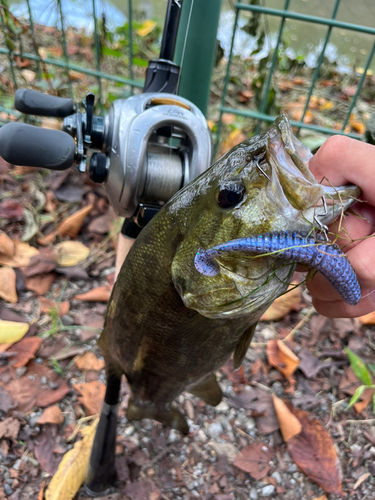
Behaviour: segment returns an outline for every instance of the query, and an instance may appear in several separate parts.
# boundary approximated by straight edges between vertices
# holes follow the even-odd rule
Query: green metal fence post
[[[212,71],[214,64],[216,52],[216,37],[220,14],[221,4],[221,0],[183,0],[182,10],[175,51],[174,62],[181,66],[181,71],[179,89],[178,94],[190,100],[199,107],[204,114],[206,114],[208,104]]]

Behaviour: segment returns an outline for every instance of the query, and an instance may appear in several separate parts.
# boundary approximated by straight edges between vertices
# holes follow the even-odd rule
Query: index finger
[[[309,168],[319,182],[324,176],[334,186],[343,185],[349,183],[355,184],[361,188],[362,192],[361,198],[375,206],[375,146],[353,139],[343,136],[336,135],[329,138],[309,161]]]

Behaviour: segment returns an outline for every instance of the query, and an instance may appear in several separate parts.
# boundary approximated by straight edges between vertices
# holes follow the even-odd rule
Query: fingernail
[[[373,289],[369,295],[372,301],[375,302],[375,288],[374,291]]]

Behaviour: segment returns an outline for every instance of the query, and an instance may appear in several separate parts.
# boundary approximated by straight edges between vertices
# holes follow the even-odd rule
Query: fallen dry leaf
[[[53,243],[58,235],[63,236],[69,236],[74,239],[78,234],[86,217],[91,211],[94,208],[93,205],[89,205],[79,210],[68,217],[58,226],[57,230],[42,238],[38,238],[38,243],[45,245]]]
[[[18,221],[23,218],[24,211],[24,207],[17,201],[8,198],[0,202],[0,218]]]
[[[219,443],[212,441],[211,440],[208,444],[216,453],[218,456],[223,455],[227,457],[229,462],[232,463],[240,453],[239,451],[233,444],[229,443]]]
[[[16,288],[16,274],[13,268],[8,268],[2,267],[4,268],[0,268],[0,297],[6,301],[10,303],[16,303],[18,299]]]
[[[79,370],[84,371],[91,370],[100,371],[103,367],[104,369],[104,361],[97,358],[94,353],[90,352],[86,352],[84,355],[80,356],[75,359],[75,363]]]
[[[326,495],[322,495],[324,496],[316,497],[312,500],[328,500],[327,496]]]
[[[106,285],[105,286],[101,286],[93,289],[85,293],[74,296],[73,299],[86,301],[93,302],[108,302],[110,298],[112,290],[112,286]]]
[[[83,244],[77,241],[65,241],[60,243],[55,246],[55,252],[56,258],[60,267],[70,267],[75,266],[86,259],[90,253],[90,249]]]
[[[70,303],[69,301],[65,301],[58,303],[52,300],[48,299],[44,297],[40,297],[40,301],[42,305],[41,313],[47,314],[51,312],[52,311],[58,311],[58,316],[62,316],[67,314],[69,312],[70,308]]]
[[[292,311],[299,311],[301,303],[301,292],[300,287],[296,287],[296,283],[292,283],[289,288],[290,290],[289,292],[277,298],[261,317],[261,321],[277,321],[283,318],[287,314]]]
[[[339,385],[339,389],[348,395],[353,396],[356,391],[361,384],[361,383],[354,373],[351,367],[348,367],[345,371],[340,381]],[[359,399],[363,401],[366,400],[371,400],[375,391],[371,389],[367,389],[360,395]],[[373,382],[374,384],[374,379]]]
[[[153,31],[157,24],[157,22],[153,20],[145,20],[141,26],[136,30],[136,32],[139,36],[144,37],[146,36]]]
[[[38,254],[40,251],[26,243],[14,240],[15,250],[13,257],[10,257],[0,253],[0,265],[9,266],[15,268],[29,265],[31,257]]]
[[[52,406],[45,409],[40,417],[37,422],[39,424],[61,424],[64,420],[63,414],[58,406]]]
[[[2,231],[0,231],[0,253],[6,256],[11,258],[14,256],[15,250],[15,246],[13,241]]]
[[[40,487],[40,489],[38,495],[37,500],[43,500],[44,496],[44,491],[46,482],[44,481],[43,481]]]
[[[372,312],[358,318],[362,324],[367,325],[374,325],[375,323],[375,311]]]
[[[267,347],[267,356],[269,364],[274,367],[282,373],[286,378],[290,378],[293,374],[297,368],[300,362],[299,358],[281,341],[273,339],[268,342]]]
[[[293,414],[288,408],[282,400],[278,398],[275,394],[272,394],[273,402],[280,427],[281,432],[284,440],[286,442],[293,437],[299,434],[302,430],[302,426],[298,419]]]
[[[70,450],[64,455],[62,460],[46,491],[45,496],[46,500],[70,500],[74,498],[84,480],[94,438],[98,420],[97,420],[90,426],[85,428],[84,438],[74,444],[74,448]]]
[[[2,421],[0,421],[0,439],[5,438],[11,439],[14,440],[17,438],[18,433],[20,429],[20,424],[19,420],[9,417]]]
[[[36,439],[33,451],[35,457],[38,461],[41,469],[51,476],[55,474],[62,459],[62,456],[54,451],[57,445],[59,438],[56,425],[50,425],[44,427]]]
[[[40,337],[33,337],[27,337],[12,345],[11,351],[16,353],[16,357],[11,359],[11,365],[15,368],[24,367],[30,360],[34,358],[36,353],[43,341]]]
[[[28,278],[25,281],[25,285],[26,289],[33,291],[39,295],[45,295],[48,291],[56,278],[56,273],[46,273],[48,274],[39,275]]]
[[[283,435],[283,428],[286,429],[286,443],[293,460],[296,464],[311,480],[317,484],[327,493],[333,493],[342,497],[344,496],[341,484],[342,478],[342,473],[341,468],[334,444],[330,435],[323,425],[317,419],[311,418],[308,412],[291,407],[286,409],[281,400],[274,396],[275,405],[277,413],[281,415],[282,423],[280,421],[280,427]],[[296,433],[298,426],[295,419],[298,420],[301,426],[301,431]],[[289,420],[295,421],[291,426]]]
[[[42,274],[48,273],[52,271],[56,268],[57,264],[53,247],[49,247],[47,248],[42,248],[37,255],[33,255],[30,259],[29,265],[25,267],[20,268],[25,277],[29,277],[37,275]]]
[[[242,449],[240,455],[237,456],[233,462],[233,465],[250,474],[255,479],[260,479],[266,476],[270,468],[269,462],[272,457],[273,451],[269,446],[263,443],[253,443]]]
[[[81,395],[78,398],[79,402],[85,407],[87,411],[87,415],[99,414],[101,410],[106,388],[104,384],[98,381],[93,381],[85,383],[77,384],[72,387]]]
[[[150,480],[143,479],[134,483],[128,482],[124,489],[125,496],[124,498],[131,500],[161,500],[162,494],[154,482]]]
[[[29,328],[29,324],[27,323],[16,322],[10,321],[0,320],[0,344],[11,344],[17,342],[22,339],[27,332]]]
[[[9,394],[17,405],[17,410],[25,413],[35,406],[46,407],[50,406],[56,403],[66,396],[70,389],[66,382],[51,369],[44,365],[32,361],[28,363],[26,375],[18,379],[13,379],[6,383],[6,389]],[[57,389],[50,389],[49,386],[42,383],[43,376],[47,379],[49,383],[54,383]]]

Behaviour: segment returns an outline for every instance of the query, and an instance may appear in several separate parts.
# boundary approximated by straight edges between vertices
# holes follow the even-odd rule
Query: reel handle
[[[72,99],[58,97],[45,94],[33,90],[25,89],[18,89],[15,94],[15,107],[17,110],[26,114],[32,114],[40,116],[63,118],[72,114],[76,111],[74,103]]]
[[[5,125],[0,129],[0,156],[6,161],[15,165],[39,167],[46,168],[52,170],[65,170],[69,168],[73,165],[75,158],[75,140],[69,135],[61,131],[52,129],[46,129],[26,124],[13,122]]]

